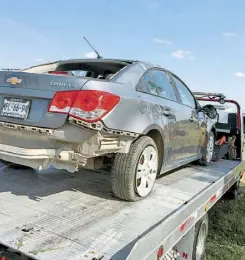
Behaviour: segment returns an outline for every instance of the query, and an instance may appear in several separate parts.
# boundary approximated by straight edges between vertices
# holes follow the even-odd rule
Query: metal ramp
[[[166,237],[173,232],[186,217],[185,209],[189,202],[207,190],[217,181],[222,179],[237,166],[242,163],[233,161],[220,161],[207,167],[189,166],[158,179],[152,193],[147,199],[134,203],[120,201],[112,197],[109,174],[105,172],[95,172],[83,170],[73,175],[63,171],[48,170],[42,173],[37,173],[32,170],[15,170],[0,166],[0,243],[36,259],[47,260],[63,260],[72,259],[77,260],[90,259],[97,260],[102,259],[140,259],[150,253],[155,244],[141,244],[160,226],[162,230],[162,238]],[[160,239],[155,235],[150,241],[154,243]],[[200,197],[201,201],[205,201],[207,197]],[[179,217],[172,217],[179,212]],[[135,258],[135,254],[140,257]]]

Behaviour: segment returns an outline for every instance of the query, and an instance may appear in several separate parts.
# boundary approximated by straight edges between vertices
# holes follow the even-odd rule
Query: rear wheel
[[[203,156],[202,157],[199,161],[199,162],[201,165],[205,165],[205,166],[209,164],[212,160],[214,152],[215,141],[214,134],[212,131],[208,134],[206,144],[206,146],[203,152]]]
[[[125,154],[116,154],[115,157],[111,173],[111,177],[112,189],[115,196],[121,199],[129,201],[135,201],[139,200],[148,196],[152,190],[154,185],[158,170],[158,152],[157,147],[155,143],[151,138],[147,136],[141,137],[131,145],[129,153]]]

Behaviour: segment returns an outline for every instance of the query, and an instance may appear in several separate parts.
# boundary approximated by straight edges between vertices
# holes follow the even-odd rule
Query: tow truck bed
[[[207,167],[189,166],[158,179],[151,195],[142,201],[132,203],[120,201],[112,197],[108,173],[100,172],[82,171],[73,175],[63,171],[48,170],[43,173],[37,173],[32,170],[15,170],[0,166],[0,243],[35,259],[55,260],[112,259],[150,259],[164,241],[164,251],[170,249],[185,235],[189,228],[179,224],[185,223],[191,217],[200,218],[202,207],[212,206],[215,193],[215,200],[221,197],[228,185],[232,185],[244,167],[240,161],[228,161],[222,160]]]

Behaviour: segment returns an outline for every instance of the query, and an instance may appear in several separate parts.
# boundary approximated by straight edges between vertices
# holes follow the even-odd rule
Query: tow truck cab
[[[245,115],[242,111],[240,104],[236,100],[227,99],[225,95],[221,93],[197,92],[193,92],[196,98],[202,107],[203,105],[211,104],[216,107],[219,116],[217,121],[215,124],[216,131],[217,133],[216,140],[220,140],[225,137],[228,143],[233,139],[234,140],[234,144],[236,148],[236,155],[228,159],[238,159],[243,160],[245,157],[244,151],[244,147],[245,139],[244,141],[245,127]]]

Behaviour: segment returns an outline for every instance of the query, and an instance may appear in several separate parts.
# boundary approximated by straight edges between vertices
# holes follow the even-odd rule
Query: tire
[[[199,161],[199,164],[206,166],[209,165],[209,164],[212,160],[214,152],[215,142],[214,133],[211,131],[208,135],[207,137],[206,146],[203,152],[203,156],[202,157]]]
[[[213,156],[212,160],[215,161],[219,161],[220,158],[219,157],[220,146],[219,145],[215,145]]]
[[[114,160],[111,172],[111,178],[112,190],[115,196],[123,200],[130,201],[137,201],[144,198],[148,196],[152,190],[158,173],[158,152],[157,147],[153,139],[147,136],[142,136],[132,144],[128,153],[126,154],[116,154]]]
[[[206,213],[203,218],[198,221],[195,227],[194,240],[193,247],[192,260],[204,260],[205,258],[206,245],[206,241],[208,233],[208,216]]]
[[[223,198],[224,196],[224,199],[231,200],[235,200],[240,196],[241,192],[240,181],[238,181],[224,194]]]

